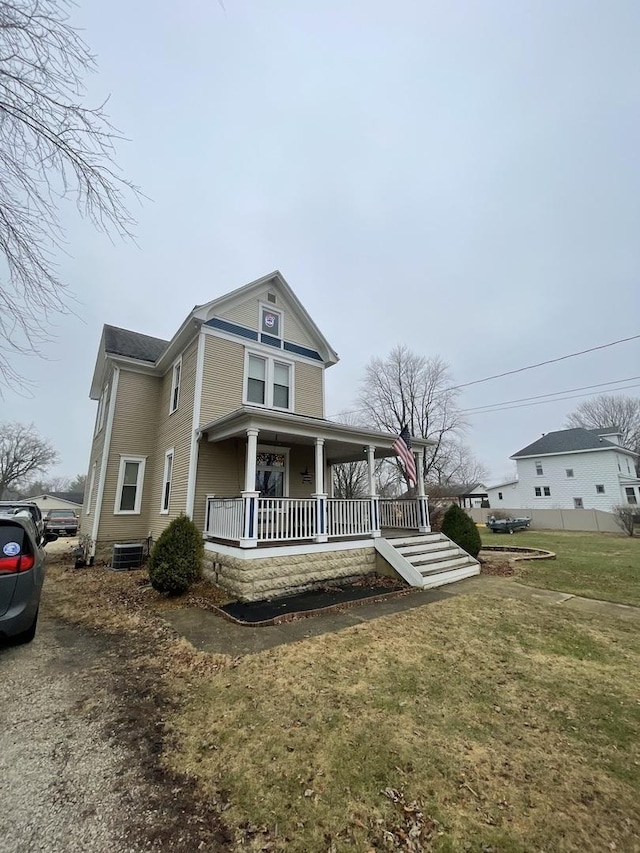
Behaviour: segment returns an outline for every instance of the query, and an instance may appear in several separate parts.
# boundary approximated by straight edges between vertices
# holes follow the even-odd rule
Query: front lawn
[[[217,803],[244,849],[316,853],[387,850],[425,851],[635,850],[640,834],[640,689],[636,675],[640,666],[640,637],[636,626],[515,600],[466,595],[250,656],[195,685],[186,706],[173,717],[171,766],[198,778],[209,798]]]
[[[577,595],[640,606],[640,537],[631,538],[623,535],[580,532],[531,530],[518,532],[513,535],[495,534],[480,527],[483,545],[517,546],[538,547],[553,551],[558,555],[555,561],[520,562],[516,564],[517,580],[529,585],[563,591]]]

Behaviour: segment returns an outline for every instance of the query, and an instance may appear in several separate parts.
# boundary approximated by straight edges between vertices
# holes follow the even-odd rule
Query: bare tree
[[[457,403],[458,392],[453,387],[449,366],[438,356],[428,358],[414,353],[403,345],[398,345],[384,358],[374,358],[367,366],[359,397],[363,418],[381,430],[399,433],[403,425],[407,425],[412,436],[433,439],[434,445],[425,453],[424,474],[427,481],[441,482],[445,479],[473,475],[470,452],[458,442],[467,425]],[[403,470],[397,462],[400,477],[406,481]]]
[[[20,490],[33,475],[45,473],[48,469],[58,461],[58,455],[50,443],[40,436],[33,425],[26,426],[18,423],[1,423],[0,428],[0,499],[8,489]]]
[[[589,399],[580,404],[573,413],[567,417],[566,426],[570,428],[581,427],[588,429],[602,429],[616,425],[620,429],[623,445],[636,453],[640,454],[640,398],[623,395],[609,395],[603,394]],[[640,457],[636,462],[636,471],[640,477]]]
[[[119,138],[101,106],[91,108],[83,105],[85,75],[95,70],[95,60],[76,29],[68,21],[69,0],[0,0],[0,250],[6,262],[7,280],[0,280],[0,380],[5,383],[20,378],[10,364],[11,355],[40,353],[42,343],[48,340],[51,316],[66,311],[70,297],[67,288],[57,274],[54,259],[56,251],[64,249],[65,237],[59,216],[59,204],[71,196],[80,212],[98,228],[127,238],[134,224],[124,199],[129,189],[137,196],[138,190],[120,176],[113,160],[115,142]]]
[[[630,537],[634,537],[634,530],[635,526],[640,524],[640,508],[636,505],[625,504],[612,507],[614,516],[617,523]]]
[[[69,487],[70,481],[68,477],[61,476],[48,479],[41,479],[33,480],[21,490],[20,495],[25,498],[46,494],[69,491]]]
[[[333,466],[333,488],[335,497],[343,499],[356,499],[365,497],[368,492],[368,474],[366,462],[361,461],[356,462],[340,463]]]
[[[431,483],[441,485],[472,485],[484,482],[488,476],[488,471],[485,466],[476,459],[469,447],[456,437],[445,441],[438,456],[432,463],[429,479]]]

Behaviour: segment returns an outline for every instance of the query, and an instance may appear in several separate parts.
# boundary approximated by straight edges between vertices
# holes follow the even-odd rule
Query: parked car
[[[39,544],[44,543],[44,520],[40,509],[36,503],[27,500],[23,501],[0,501],[0,514],[4,513],[13,514],[20,513],[26,511],[30,516],[36,529]]]
[[[47,513],[44,520],[45,530],[60,535],[76,536],[78,531],[78,519],[74,510],[70,509],[53,509]]]
[[[491,517],[486,522],[486,527],[494,533],[502,532],[505,533],[513,534],[515,530],[523,529],[527,529],[530,527],[531,519],[527,517],[516,518],[498,519]]]
[[[41,591],[44,578],[45,557],[37,531],[30,515],[25,509],[18,512],[5,513],[0,511],[0,637],[10,638],[15,642],[24,643],[32,641],[36,631]],[[46,533],[45,541],[53,541],[58,538],[55,534]]]

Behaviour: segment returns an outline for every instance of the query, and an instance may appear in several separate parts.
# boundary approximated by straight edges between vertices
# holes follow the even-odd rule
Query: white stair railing
[[[243,535],[244,506],[242,498],[217,498],[208,496],[206,504],[206,513],[205,530],[208,535],[223,539],[239,541]]]

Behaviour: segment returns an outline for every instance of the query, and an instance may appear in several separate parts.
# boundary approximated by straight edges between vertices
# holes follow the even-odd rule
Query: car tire
[[[30,643],[35,637],[39,612],[39,607],[29,628],[14,637],[12,642],[16,645],[20,645]]]

